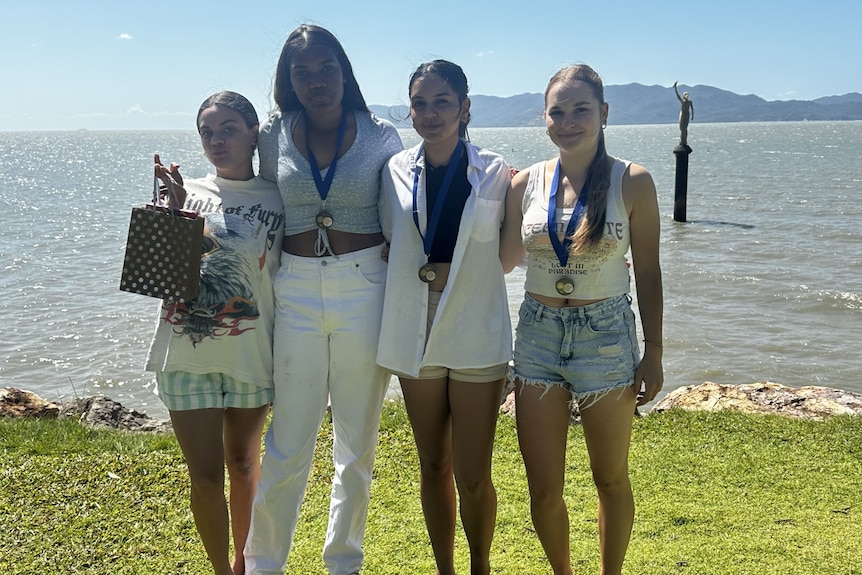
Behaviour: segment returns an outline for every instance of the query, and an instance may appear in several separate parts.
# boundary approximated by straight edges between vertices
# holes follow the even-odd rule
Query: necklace
[[[347,114],[345,110],[342,115],[338,129],[335,153],[328,169],[326,176],[322,177],[317,160],[312,151],[309,141],[307,115],[303,114],[306,148],[311,171],[321,202],[321,208],[315,218],[316,224],[322,231],[331,228],[333,224],[333,216],[326,208],[326,200],[336,171],[338,156],[346,131],[347,121]]]
[[[548,230],[549,238],[560,265],[565,269],[569,258],[569,250],[573,242],[572,235],[586,206],[586,181],[578,196],[577,203],[566,227],[563,240],[559,239],[556,222],[556,197],[560,182],[560,159],[557,160],[549,196],[548,211]],[[555,290],[564,297],[573,293],[575,288],[573,280],[565,276],[555,281]]]
[[[420,267],[418,274],[421,281],[428,284],[437,278],[437,271],[434,265],[428,261],[445,200],[453,179],[463,145],[464,145],[460,138],[450,157],[442,184],[431,212],[430,217],[426,223],[426,233],[423,234],[419,219],[418,197],[419,171],[418,167],[414,165],[414,178],[412,191],[413,203],[413,219],[418,232],[423,241],[423,246],[426,259],[426,263]],[[420,146],[416,158],[422,156],[425,147]]]

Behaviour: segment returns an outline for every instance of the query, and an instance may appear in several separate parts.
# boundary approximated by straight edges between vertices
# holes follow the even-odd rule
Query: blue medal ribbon
[[[413,219],[422,240],[426,257],[430,256],[431,249],[443,208],[444,203],[453,179],[463,145],[463,141],[459,140],[450,158],[445,175],[432,210],[430,218],[427,223],[426,235],[422,235],[418,214],[418,194],[419,172],[418,167],[414,167],[414,178],[412,191],[413,205]],[[421,145],[417,153],[417,158],[424,154],[424,149]]]
[[[327,172],[325,178],[322,177],[317,160],[312,151],[308,141],[307,118],[307,114],[303,113],[303,125],[305,133],[305,141],[308,159],[317,190],[321,200],[325,202],[335,174],[339,152],[346,132],[347,122],[347,112],[343,111],[338,130],[336,149],[335,154]]]
[[[555,169],[549,197],[548,212],[548,232],[551,243],[559,261],[562,267],[566,268],[569,256],[569,251],[573,241],[571,237],[586,206],[586,198],[587,194],[586,185],[586,181],[579,195],[572,215],[566,228],[564,239],[561,241],[556,230],[556,197],[559,185],[560,177],[560,160],[558,159]]]

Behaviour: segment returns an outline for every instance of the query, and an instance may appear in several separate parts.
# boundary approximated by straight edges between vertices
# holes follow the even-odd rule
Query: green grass
[[[755,575],[862,575],[862,418],[838,417],[820,423],[728,412],[714,414],[673,411],[636,420],[631,453],[631,473],[637,504],[635,527],[624,570],[626,574]],[[173,437],[97,430],[69,421],[0,420],[0,574],[205,574],[210,572],[187,505],[188,482],[183,459]],[[399,404],[387,404],[383,414],[365,546],[365,575],[430,574],[435,572],[418,499],[418,465],[405,412]],[[499,501],[498,522],[492,554],[493,573],[525,575],[550,573],[530,521],[525,474],[518,450],[513,419],[500,418],[493,467]],[[331,474],[331,426],[327,421],[322,428],[288,573],[299,575],[325,574],[320,556],[327,515]],[[571,519],[571,547],[575,573],[598,573],[596,501],[579,426],[570,430],[566,497]],[[459,530],[456,552],[458,572],[469,573],[466,543]]]

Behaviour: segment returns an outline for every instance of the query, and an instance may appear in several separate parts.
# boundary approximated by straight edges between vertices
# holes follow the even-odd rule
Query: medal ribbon
[[[430,256],[431,249],[445,200],[448,194],[460,156],[460,152],[464,144],[460,139],[450,158],[445,175],[432,210],[430,219],[427,223],[426,235],[422,235],[418,214],[418,192],[419,172],[418,168],[414,166],[414,179],[412,191],[413,205],[413,218],[418,232],[423,241],[424,250],[426,257]],[[417,158],[424,154],[424,149],[421,145],[417,153]]]
[[[325,202],[335,174],[338,156],[346,132],[347,122],[347,113],[345,110],[342,115],[338,129],[336,149],[335,154],[324,179],[322,176],[317,161],[308,142],[307,115],[303,112],[303,124],[305,132],[305,141],[308,159],[317,190],[321,200]]]
[[[562,243],[556,231],[556,195],[558,190],[560,178],[560,160],[558,159],[555,169],[549,197],[548,212],[548,231],[551,243],[559,261],[562,267],[566,267],[569,256],[569,250],[573,241],[571,237],[586,206],[586,198],[587,194],[586,185],[586,181],[579,195],[572,215],[567,225],[564,238]]]

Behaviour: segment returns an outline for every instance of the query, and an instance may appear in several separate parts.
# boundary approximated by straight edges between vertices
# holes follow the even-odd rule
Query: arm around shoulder
[[[529,174],[526,170],[515,175],[512,179],[506,194],[504,219],[501,231],[500,248],[500,258],[505,273],[511,272],[514,267],[523,260],[525,250],[522,241],[521,230],[523,218],[522,206],[524,193],[526,189]]]
[[[403,143],[395,125],[391,122],[377,116],[372,113],[371,116],[372,121],[378,125],[381,134],[382,146],[388,158],[404,149]]]
[[[498,154],[484,150],[479,150],[479,157],[483,165],[482,187],[489,187],[489,193],[486,197],[495,199],[505,201],[512,177],[511,173],[511,169],[503,157]]]
[[[267,118],[260,126],[258,135],[257,146],[259,161],[259,173],[261,177],[272,182],[277,182],[278,136],[281,126],[281,115],[278,113],[274,113]]]
[[[378,200],[378,211],[381,228],[384,238],[387,243],[391,243],[393,211],[391,203],[397,201],[397,195],[395,191],[394,176],[393,171],[398,168],[393,167],[394,155],[385,164],[381,172],[381,183],[380,192]]]

